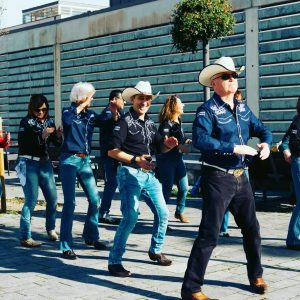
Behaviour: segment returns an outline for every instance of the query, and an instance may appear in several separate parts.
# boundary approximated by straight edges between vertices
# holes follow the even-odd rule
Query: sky
[[[0,4],[4,7],[5,11],[4,11],[2,16],[1,17],[1,22],[0,26],[4,28],[17,25],[22,24],[22,10],[41,5],[49,3],[56,1],[57,0],[0,0]],[[89,3],[93,4],[101,2],[102,3],[107,5],[109,4],[109,0],[72,0],[72,2]]]

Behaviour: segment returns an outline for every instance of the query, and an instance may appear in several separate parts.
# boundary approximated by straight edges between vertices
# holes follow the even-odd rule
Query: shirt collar
[[[231,107],[225,102],[224,102],[216,92],[214,92],[213,97],[218,106],[226,106],[227,108],[227,106]],[[236,107],[241,104],[241,103],[234,98],[234,107]]]
[[[139,115],[134,111],[133,106],[132,108],[131,106],[129,111],[134,120],[138,120],[139,119]],[[146,122],[149,118],[150,117],[146,114],[148,113],[145,114],[144,122]]]

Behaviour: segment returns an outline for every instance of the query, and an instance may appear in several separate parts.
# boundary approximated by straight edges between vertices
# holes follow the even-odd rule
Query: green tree
[[[198,50],[198,46],[199,42],[202,42],[203,50],[203,55],[204,67],[209,63],[209,42],[211,39],[220,38],[232,34],[235,23],[235,19],[232,13],[233,6],[226,0],[181,0],[175,7],[172,14],[172,25],[171,33],[174,46],[181,52],[185,52],[190,51],[194,53]],[[205,94],[205,99],[209,98],[209,89],[206,89]]]

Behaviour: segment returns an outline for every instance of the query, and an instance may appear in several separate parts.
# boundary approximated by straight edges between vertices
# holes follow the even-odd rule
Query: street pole
[[[210,64],[209,51],[209,42],[203,42],[203,68]],[[208,87],[203,87],[204,97],[204,101],[207,101],[210,97],[210,88]]]

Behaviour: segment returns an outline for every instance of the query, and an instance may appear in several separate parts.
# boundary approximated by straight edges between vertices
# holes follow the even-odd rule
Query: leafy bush
[[[226,36],[233,33],[233,28],[235,24],[235,19],[232,13],[233,6],[226,0],[183,0],[176,5],[172,15],[172,21],[173,26],[171,32],[174,46],[181,52],[192,51],[193,53],[197,51],[197,45],[200,40],[206,45],[210,39],[219,38]]]

